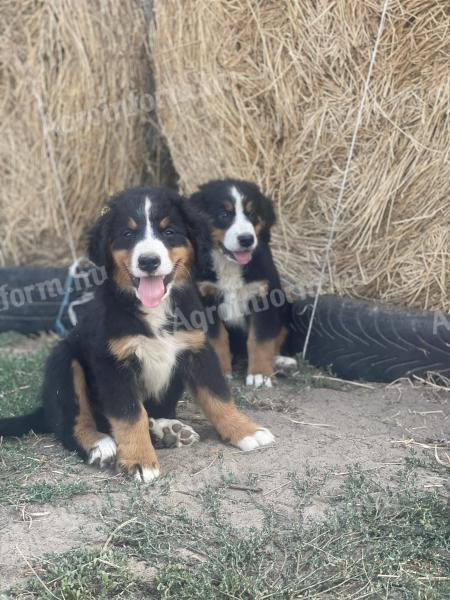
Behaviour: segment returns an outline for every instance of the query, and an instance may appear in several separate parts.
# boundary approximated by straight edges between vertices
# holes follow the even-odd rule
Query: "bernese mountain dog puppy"
[[[210,263],[199,270],[198,283],[203,300],[208,324],[208,337],[218,356],[223,373],[230,378],[232,374],[232,354],[245,342],[248,358],[247,385],[258,387],[264,385],[271,388],[274,368],[292,368],[296,363],[295,359],[278,355],[287,335],[289,319],[289,304],[282,289],[279,276],[270,249],[270,231],[275,222],[275,214],[271,200],[264,196],[254,183],[233,179],[211,181],[203,185],[190,197],[190,204],[208,219],[212,234],[213,244],[210,254]]]
[[[245,451],[269,444],[275,440],[270,431],[257,425],[235,407],[216,355],[209,344],[200,321],[190,326],[190,315],[203,309],[191,272],[196,253],[200,264],[211,246],[209,229],[205,221],[175,192],[162,188],[133,188],[120,193],[108,201],[90,234],[89,255],[92,261],[106,270],[106,280],[95,290],[95,296],[82,320],[55,348],[48,359],[42,390],[42,407],[32,415],[0,420],[0,435],[20,435],[32,429],[36,432],[54,432],[67,449],[76,451],[89,463],[103,465],[113,462],[140,481],[152,481],[160,472],[149,429],[160,439],[169,438],[178,445],[193,443],[198,436],[192,429],[175,420],[176,406],[186,384],[221,437]],[[175,313],[182,311],[183,319],[175,319]]]

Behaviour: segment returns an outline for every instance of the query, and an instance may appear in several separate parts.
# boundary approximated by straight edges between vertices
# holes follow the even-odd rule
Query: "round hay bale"
[[[85,0],[67,1],[3,0],[0,9],[0,178],[0,264],[50,263],[71,258],[58,192],[59,181],[78,251],[84,250],[80,242],[87,227],[97,215],[101,204],[107,195],[129,185],[141,182],[144,175],[152,177],[148,145],[152,97],[150,93],[150,67],[147,43],[148,25],[141,1],[105,2],[101,0]],[[51,165],[53,151],[56,169]]]
[[[360,2],[317,0],[271,0],[246,2],[223,0],[155,0],[156,22],[153,45],[159,120],[184,190],[189,192],[211,177],[236,176],[255,180],[277,202],[279,223],[274,240],[275,253],[282,273],[306,290],[318,281],[364,83],[379,24],[383,0]],[[450,266],[450,183],[449,56],[450,7],[448,2],[431,0],[390,0],[384,34],[381,40],[337,228],[324,291],[383,299],[395,303],[427,309],[450,310],[449,288]]]

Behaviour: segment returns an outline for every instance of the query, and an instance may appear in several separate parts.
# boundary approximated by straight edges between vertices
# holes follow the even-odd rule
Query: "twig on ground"
[[[373,386],[368,384],[355,381],[346,380],[336,377],[323,375],[321,374],[315,374],[317,375],[312,375],[312,379],[324,379],[355,386],[360,387],[362,387],[368,389],[377,389]]]
[[[336,426],[334,425],[321,423],[317,423],[307,422],[295,420],[289,417],[286,418],[293,423],[302,425],[307,426],[318,427],[333,428]]]
[[[263,491],[262,488],[258,487],[248,486],[236,484],[230,484],[226,487],[229,489],[241,491],[253,492],[254,493],[259,493]]]

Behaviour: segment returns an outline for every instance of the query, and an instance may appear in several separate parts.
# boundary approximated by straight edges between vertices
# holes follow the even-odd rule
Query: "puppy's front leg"
[[[232,361],[229,342],[229,334],[223,322],[219,321],[216,328],[213,333],[208,332],[208,339],[216,354],[217,355],[222,372],[227,379],[232,379]]]
[[[199,289],[202,299],[208,324],[208,341],[213,348],[217,355],[222,372],[228,380],[232,378],[232,358],[230,349],[229,336],[228,332],[223,322],[220,318],[218,311],[217,291],[215,285],[210,282],[200,282]]]
[[[151,441],[148,423],[148,415],[141,401],[135,375],[129,366],[122,363],[118,369],[115,361],[107,364],[103,364],[101,369],[102,377],[101,385],[99,384],[100,398],[102,406],[102,411],[110,424],[112,437],[117,445],[117,466],[126,473],[134,476],[138,481],[147,482],[152,480],[158,476],[160,472],[156,454]]]
[[[274,361],[276,346],[276,339],[258,340],[255,324],[251,323],[247,341],[248,361],[248,372],[246,384],[258,387],[263,385],[267,387],[272,387],[272,383],[271,376],[273,375],[274,367],[273,365]]]
[[[137,405],[136,414],[128,418],[119,418],[110,416],[108,419],[111,425],[113,437],[117,445],[117,459],[119,467],[125,472],[134,476],[138,481],[149,482],[159,476],[160,472],[156,454],[151,441],[148,424],[148,415],[142,404]]]
[[[227,383],[221,371],[217,357],[208,343],[204,348],[192,355],[192,367],[189,377],[189,383],[194,395],[208,418],[219,434],[221,438],[246,451],[270,444],[274,441],[274,437],[268,429],[259,426],[237,408],[231,398]]]

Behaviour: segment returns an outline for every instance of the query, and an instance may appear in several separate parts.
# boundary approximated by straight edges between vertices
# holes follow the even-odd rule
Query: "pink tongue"
[[[151,308],[158,307],[165,292],[163,277],[153,276],[139,278],[140,279],[137,293],[140,300],[144,306]]]
[[[252,254],[251,251],[238,251],[240,252],[235,252],[234,251],[233,256],[238,263],[241,264],[247,264],[251,259]]]

